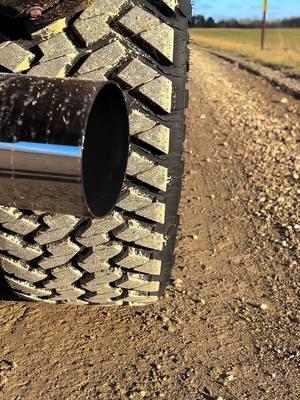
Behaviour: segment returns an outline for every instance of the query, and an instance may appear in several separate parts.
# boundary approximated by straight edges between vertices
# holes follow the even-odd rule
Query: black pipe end
[[[89,113],[83,145],[82,164],[82,176],[85,200],[90,213],[94,217],[102,217],[108,213],[116,203],[120,194],[126,171],[129,147],[129,124],[126,103],[122,93],[116,84],[112,83],[107,83],[99,92],[96,97]]]

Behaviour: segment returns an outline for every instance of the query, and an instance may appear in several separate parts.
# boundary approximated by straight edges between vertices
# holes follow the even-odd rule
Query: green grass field
[[[269,65],[277,66],[288,70],[300,74],[300,29],[270,29],[266,31],[265,48],[264,52],[260,50],[260,29],[202,29],[194,28],[190,30],[192,39],[201,45],[226,51],[252,59],[263,63]]]

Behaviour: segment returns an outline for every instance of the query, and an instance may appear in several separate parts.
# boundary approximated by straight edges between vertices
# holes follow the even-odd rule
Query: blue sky
[[[201,14],[207,17],[211,16],[215,19],[218,20],[231,17],[239,19],[248,18],[260,18],[262,14],[262,8],[263,0],[194,0],[193,3],[194,14]],[[269,4],[268,15],[269,19],[278,19],[293,16],[300,16],[300,0],[269,0]]]

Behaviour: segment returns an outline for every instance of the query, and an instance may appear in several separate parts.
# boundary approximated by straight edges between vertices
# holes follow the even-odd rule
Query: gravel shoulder
[[[271,68],[262,64],[255,62],[243,57],[235,56],[225,52],[216,50],[210,50],[210,53],[232,63],[237,64],[239,68],[247,70],[249,72],[259,76],[270,82],[273,86],[277,86],[277,87],[298,99],[300,98],[300,79],[299,75],[293,74],[288,74],[283,71],[279,69]]]
[[[299,132],[300,110],[299,102],[260,78],[241,70],[236,66],[193,46],[190,85],[191,98],[188,114],[188,132],[185,147],[186,166],[181,211],[182,223],[177,248],[177,258],[174,277],[163,300],[148,308],[115,308],[55,306],[6,301],[0,302],[0,398],[30,400],[149,399],[225,400],[298,399],[300,389],[299,382],[299,211],[297,200],[299,193]]]

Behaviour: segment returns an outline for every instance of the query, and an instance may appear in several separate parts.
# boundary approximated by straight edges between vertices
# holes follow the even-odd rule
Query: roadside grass
[[[266,31],[265,46],[265,50],[261,52],[260,45],[260,29],[216,29],[212,28],[206,29],[192,28],[190,31],[191,37],[195,42],[200,44],[205,47],[213,48],[226,51],[249,58],[267,65],[287,70],[288,71],[300,74],[300,29],[269,29]]]

